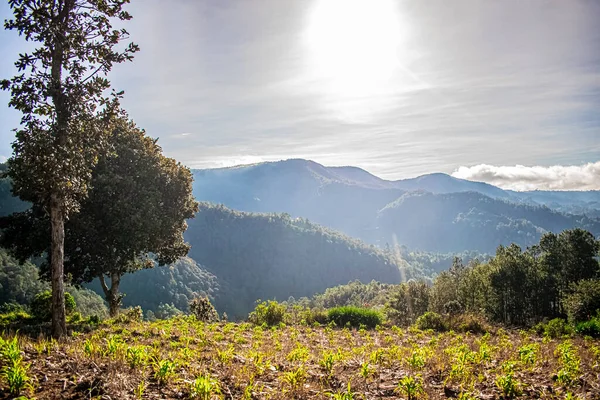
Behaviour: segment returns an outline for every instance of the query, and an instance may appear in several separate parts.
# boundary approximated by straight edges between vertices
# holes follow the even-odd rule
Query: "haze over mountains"
[[[295,159],[283,161],[217,169],[194,170],[194,191],[198,200],[223,204],[236,210],[256,212],[284,212],[296,217],[302,217],[380,246],[396,243],[427,251],[456,252],[467,250],[493,252],[498,245],[515,242],[524,247],[536,243],[545,231],[560,231],[574,227],[581,227],[600,234],[600,191],[541,191],[519,192],[506,190],[484,183],[467,181],[439,173],[424,175],[417,178],[395,181],[383,180],[357,167],[327,167],[308,160]]]

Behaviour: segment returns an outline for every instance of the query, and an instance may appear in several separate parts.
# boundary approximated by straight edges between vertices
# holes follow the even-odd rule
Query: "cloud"
[[[507,189],[518,190],[600,190],[600,161],[578,166],[574,165],[568,166],[557,165],[548,167],[538,166],[527,167],[522,165],[510,166],[497,166],[482,164],[469,167],[461,166],[451,175],[457,178],[485,182]]]

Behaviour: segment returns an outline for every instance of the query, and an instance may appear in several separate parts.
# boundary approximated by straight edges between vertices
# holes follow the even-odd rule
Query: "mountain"
[[[582,216],[563,214],[545,207],[517,204],[504,200],[491,198],[476,192],[465,192],[438,194],[423,192],[409,192],[380,210],[377,219],[379,241],[395,240],[409,247],[445,252],[461,249],[474,249],[484,252],[493,253],[499,244],[506,245],[516,242],[523,247],[532,245],[538,242],[542,234],[549,231],[558,232],[574,227],[580,227],[591,231],[598,235],[600,231],[600,221]]]
[[[411,179],[387,181],[356,167],[326,167],[312,161],[296,159],[284,161],[261,163],[248,166],[194,171],[194,193],[199,200],[222,204],[237,210],[256,212],[284,212],[296,217],[302,217],[380,246],[396,242],[424,250],[440,252],[472,250],[491,252],[500,244],[519,243],[522,247],[537,242],[544,232],[579,227],[589,229],[596,234],[600,234],[600,223],[596,217],[600,210],[600,192],[547,192],[543,191],[523,192],[507,191],[485,183],[468,181],[440,173],[425,175]],[[414,192],[429,193],[415,196]]]

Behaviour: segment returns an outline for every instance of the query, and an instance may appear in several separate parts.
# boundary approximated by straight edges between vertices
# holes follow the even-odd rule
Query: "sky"
[[[133,63],[116,66],[109,77],[117,90],[126,90],[123,104],[131,117],[153,137],[158,137],[165,153],[192,168],[206,168],[293,158],[307,158],[326,165],[354,165],[386,179],[400,179],[442,171],[463,178],[489,182],[509,189],[600,189],[600,23],[600,1],[588,0],[450,0],[229,0],[132,0],[128,9],[135,18],[125,26],[141,49]],[[0,78],[14,75],[13,60],[28,48],[15,32],[0,31]],[[0,91],[0,161],[11,155],[12,129],[18,126],[19,114],[7,108],[8,94]],[[7,1],[0,1],[0,20],[11,16]]]

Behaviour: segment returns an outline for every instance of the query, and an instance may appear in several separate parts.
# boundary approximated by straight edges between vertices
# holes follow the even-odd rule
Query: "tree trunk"
[[[111,284],[110,289],[107,285],[105,280],[104,275],[100,275],[99,277],[102,288],[105,295],[105,298],[109,305],[109,314],[112,319],[117,316],[120,310],[121,302],[123,296],[119,293],[120,277],[118,274],[111,274]]]
[[[66,325],[65,298],[64,285],[64,239],[65,235],[64,226],[64,215],[60,203],[53,194],[50,207],[51,229],[51,275],[52,297],[52,337],[59,339],[67,334]]]

